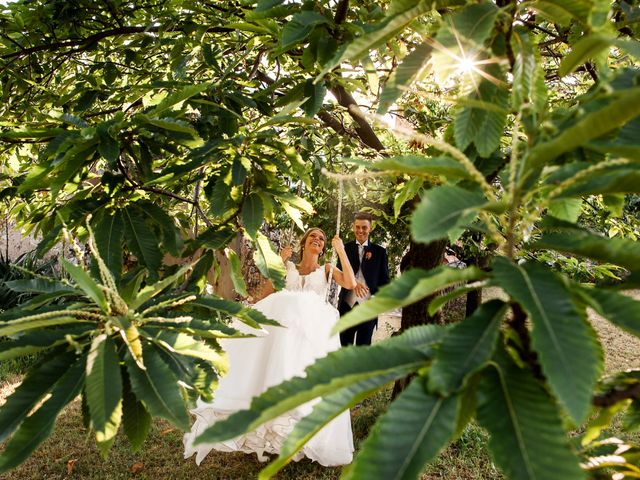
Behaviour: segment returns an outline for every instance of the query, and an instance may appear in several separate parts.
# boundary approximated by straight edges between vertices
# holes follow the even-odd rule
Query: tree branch
[[[115,9],[110,0],[102,0],[102,3],[105,4],[111,16],[121,28],[123,25],[121,18],[119,18]]]
[[[357,124],[356,131],[364,144],[378,151],[385,150],[384,146],[367,120],[351,94],[341,85],[333,85],[329,87],[339,104],[345,108],[353,119]]]
[[[609,407],[623,400],[630,399],[640,399],[640,381],[623,389],[614,389],[599,395],[594,396],[592,400],[592,405],[600,407]]]
[[[151,187],[146,187],[140,184],[130,176],[125,166],[122,162],[122,158],[119,156],[117,161],[119,169],[132,186],[131,188],[161,195],[192,205],[207,225],[209,227],[214,227],[213,223],[208,218],[202,209],[199,203],[196,199],[192,200],[162,189]]]
[[[174,28],[166,29],[160,26],[129,26],[127,27],[121,27],[96,33],[83,39],[65,41],[39,45],[0,56],[3,59],[9,59],[17,57],[25,56],[42,51],[53,51],[69,47],[77,47],[72,51],[67,53],[77,53],[85,50],[96,43],[106,38],[116,36],[146,33],[156,33],[160,31],[171,32],[182,32],[181,28]],[[222,27],[211,27],[206,32],[231,32],[233,29]]]
[[[354,132],[350,132],[338,119],[325,110],[323,109],[318,112],[317,115],[326,125],[333,129],[336,133],[353,137],[357,137]]]
[[[325,109],[322,109],[316,114],[323,123],[332,129],[337,133],[341,135],[345,135],[363,141],[357,132],[351,131],[344,126],[343,123]],[[269,85],[273,85],[276,81],[263,72],[258,70],[255,75],[256,78]]]
[[[540,31],[554,38],[550,40],[543,42],[538,45],[542,45],[552,43],[566,42],[566,38],[561,37],[556,34],[550,30],[543,27],[533,22],[526,20],[521,20],[525,25],[531,29],[535,29]]]
[[[348,12],[349,0],[340,0],[336,8],[336,12],[334,18],[334,22],[338,25],[344,22],[346,18]]]
[[[188,204],[192,205],[203,219],[209,228],[215,226],[208,218],[202,209],[198,201],[196,199],[195,201],[185,197],[180,196],[166,190],[138,185],[135,187],[140,190],[141,190],[175,199]]]
[[[532,350],[529,330],[526,325],[527,315],[518,303],[511,303],[512,317],[506,322],[513,330],[517,334],[520,341],[520,345],[515,347],[519,352],[522,359],[524,361],[531,367],[532,371],[536,378],[543,378],[543,374],[538,359],[536,352]]]

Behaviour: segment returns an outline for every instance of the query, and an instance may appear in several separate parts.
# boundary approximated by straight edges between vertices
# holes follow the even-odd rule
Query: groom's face
[[[356,219],[353,224],[353,231],[356,239],[360,244],[364,243],[368,239],[371,229],[371,223],[367,220],[362,220]]]

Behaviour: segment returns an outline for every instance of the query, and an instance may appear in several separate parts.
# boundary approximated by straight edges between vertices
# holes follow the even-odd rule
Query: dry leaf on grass
[[[75,465],[78,460],[76,459],[71,459],[67,461],[66,470],[67,468],[67,474],[70,475],[74,472],[73,471]]]
[[[137,473],[143,469],[144,465],[142,462],[135,462],[130,468],[131,473]]]

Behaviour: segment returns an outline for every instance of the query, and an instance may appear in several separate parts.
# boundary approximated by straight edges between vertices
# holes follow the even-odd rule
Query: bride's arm
[[[257,292],[252,299],[252,303],[255,303],[265,298],[275,292],[272,282],[269,280],[265,280],[262,284]]]
[[[342,271],[335,266],[333,270],[333,279],[342,287],[350,290],[356,288],[356,282],[355,275],[346,254],[345,248],[343,243],[339,236],[336,235],[332,240],[332,245],[337,253],[343,268]],[[327,264],[325,268],[328,272],[331,266]]]

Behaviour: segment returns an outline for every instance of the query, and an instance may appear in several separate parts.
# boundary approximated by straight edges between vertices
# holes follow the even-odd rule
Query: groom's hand
[[[369,292],[369,290],[367,286],[362,283],[358,282],[357,283],[355,289],[354,287],[354,292],[357,297],[362,298],[368,296]]]

